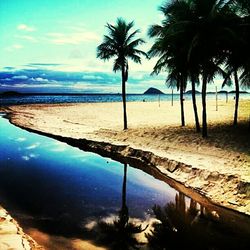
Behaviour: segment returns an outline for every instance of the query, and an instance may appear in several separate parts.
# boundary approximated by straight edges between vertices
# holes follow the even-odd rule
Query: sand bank
[[[11,249],[26,250],[32,250],[30,249],[36,250],[40,249],[40,250],[44,249],[42,247],[38,246],[34,240],[26,234],[23,231],[16,221],[9,215],[7,211],[0,206],[0,249],[3,250]]]
[[[128,102],[128,130],[123,131],[122,108],[121,103],[89,103],[79,104],[33,105],[12,106],[4,110],[10,114],[11,122],[22,127],[50,135],[72,138],[71,144],[81,145],[88,145],[87,149],[98,152],[102,151],[111,154],[117,154],[126,158],[136,158],[148,165],[154,166],[166,175],[201,193],[217,204],[245,213],[250,215],[250,144],[248,124],[250,105],[250,100],[240,101],[239,114],[239,127],[234,129],[231,125],[233,117],[234,105],[233,101],[219,101],[218,112],[215,108],[215,101],[209,100],[208,107],[209,139],[203,139],[195,132],[192,105],[191,101],[185,101],[186,128],[180,127],[180,116],[179,103],[175,101],[172,107],[170,102],[145,102]],[[200,103],[198,103],[199,113],[201,117]]]

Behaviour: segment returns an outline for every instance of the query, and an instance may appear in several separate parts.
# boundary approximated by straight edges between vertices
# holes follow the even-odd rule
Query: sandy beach
[[[76,139],[85,139],[100,142],[105,142],[115,145],[124,145],[121,155],[125,157],[129,154],[130,149],[152,153],[149,160],[163,173],[173,179],[197,191],[219,205],[239,211],[246,214],[250,214],[250,155],[249,120],[250,100],[241,100],[239,108],[239,125],[236,129],[231,126],[233,118],[234,104],[232,100],[227,103],[223,100],[219,101],[218,111],[216,112],[215,101],[208,100],[208,129],[209,137],[205,139],[195,132],[192,104],[190,100],[185,102],[186,127],[180,127],[180,103],[175,101],[173,106],[168,102],[142,102],[127,102],[128,124],[129,130],[123,131],[122,108],[122,103],[93,103],[73,104],[33,105],[11,106],[4,109],[10,116],[11,122],[21,127],[48,134]],[[201,118],[201,106],[199,101],[198,109]]]

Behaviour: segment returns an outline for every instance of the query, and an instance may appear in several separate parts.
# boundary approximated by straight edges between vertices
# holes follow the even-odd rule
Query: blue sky
[[[160,23],[162,17],[158,8],[164,1],[146,0],[128,0],[124,1],[118,0],[33,0],[1,0],[0,5],[0,31],[1,35],[0,46],[0,92],[10,90],[25,92],[47,92],[116,93],[121,92],[120,73],[112,73],[112,61],[104,62],[96,58],[96,47],[102,42],[103,36],[106,32],[105,23],[115,23],[117,17],[122,17],[128,21],[135,20],[135,28],[142,30],[140,35],[147,43],[139,48],[146,51],[153,45],[147,36],[147,30],[150,24]],[[156,87],[165,92],[169,92],[165,85],[166,72],[158,76],[149,76],[157,59],[149,60],[143,58],[142,65],[135,64],[130,62],[129,67],[129,79],[127,85],[127,93],[141,93],[150,87]]]

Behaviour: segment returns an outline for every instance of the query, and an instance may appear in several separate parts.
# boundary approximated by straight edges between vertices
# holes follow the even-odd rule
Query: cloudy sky
[[[96,48],[102,41],[103,36],[106,32],[105,24],[115,22],[118,16],[128,21],[135,20],[135,28],[142,30],[140,35],[147,43],[139,48],[147,51],[153,43],[147,36],[148,25],[159,23],[162,17],[157,8],[164,2],[160,0],[100,0],[96,1],[91,0],[6,0],[0,2],[0,31],[1,35],[0,46],[0,92],[10,90],[25,92],[49,92],[116,93],[121,92],[120,79],[120,73],[112,73],[112,61],[104,62],[96,58]],[[149,76],[156,61],[144,59],[141,66],[130,62],[129,67],[130,71],[127,86],[128,93],[142,93],[149,87],[156,87],[165,92],[171,91],[165,87],[166,73],[158,76]]]

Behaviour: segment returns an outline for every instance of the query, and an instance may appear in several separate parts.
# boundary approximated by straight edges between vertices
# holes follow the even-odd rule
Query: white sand
[[[43,248],[37,245],[34,240],[30,238],[27,234],[25,234],[16,221],[9,215],[7,211],[0,206],[0,249],[3,250],[12,249],[23,250],[27,250],[31,249],[36,250],[42,250]]]

